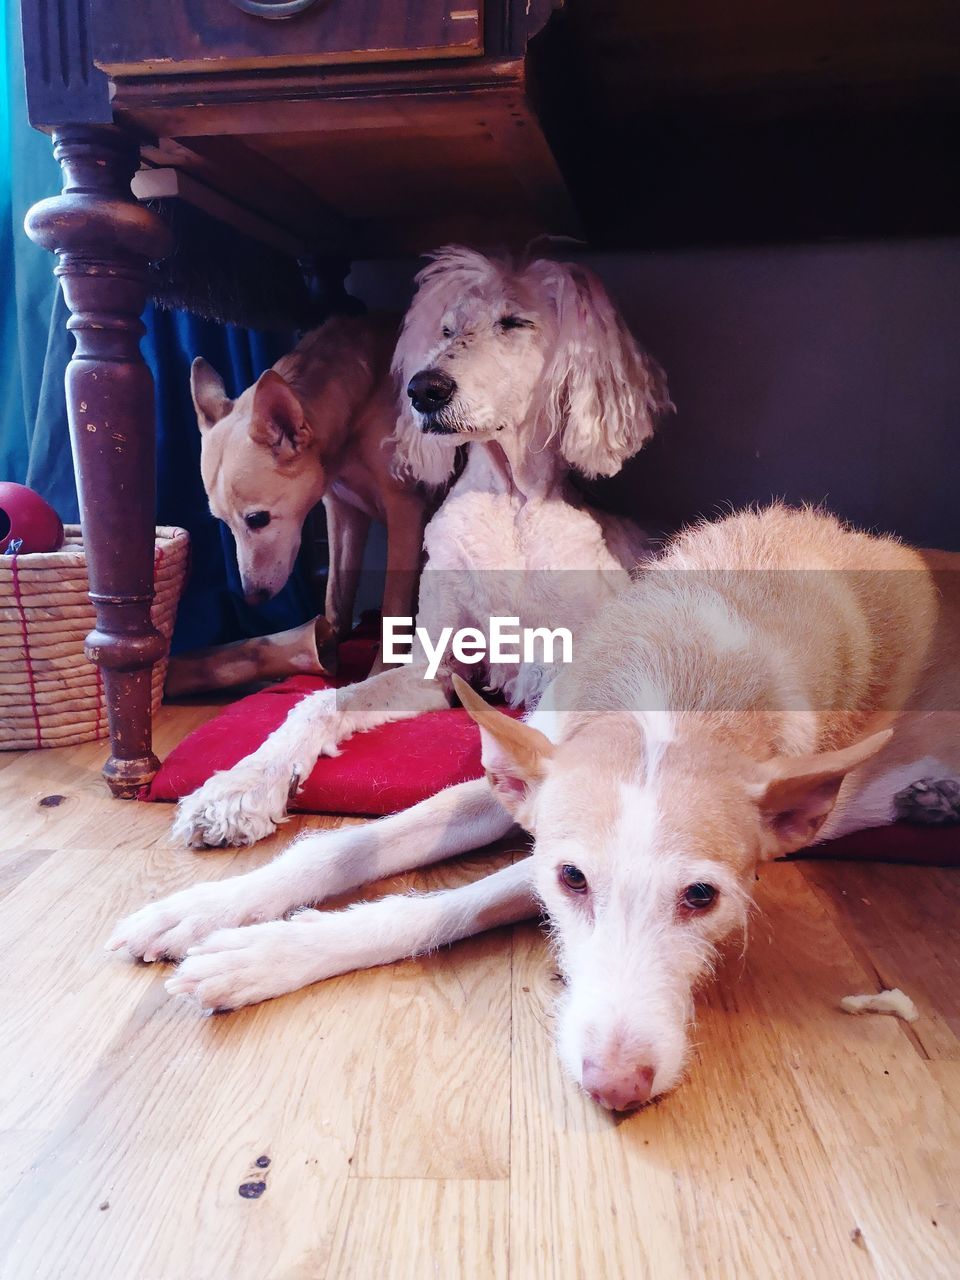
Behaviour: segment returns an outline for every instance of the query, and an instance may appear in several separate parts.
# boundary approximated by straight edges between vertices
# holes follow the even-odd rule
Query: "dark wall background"
[[[960,241],[947,240],[582,256],[614,293],[635,333],[665,365],[677,411],[643,453],[598,492],[602,503],[629,512],[653,531],[667,531],[698,515],[712,515],[726,506],[779,498],[823,503],[858,524],[897,532],[912,542],[960,550]],[[415,262],[357,263],[349,287],[372,307],[403,307],[410,296]]]

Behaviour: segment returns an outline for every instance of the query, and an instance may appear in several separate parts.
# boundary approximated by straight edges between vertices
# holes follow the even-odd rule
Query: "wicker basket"
[[[0,751],[73,745],[107,736],[108,728],[101,672],[83,656],[83,641],[95,623],[95,612],[87,594],[88,580],[80,527],[67,525],[62,550],[50,553],[0,557]],[[154,624],[169,645],[188,565],[189,537],[184,529],[161,526],[156,530]],[[166,655],[152,671],[152,702],[154,713],[161,702],[167,663]]]

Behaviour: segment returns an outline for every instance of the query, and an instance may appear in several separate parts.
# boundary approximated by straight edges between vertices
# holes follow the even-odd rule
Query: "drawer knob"
[[[251,15],[275,20],[292,18],[304,12],[314,4],[317,0],[230,0],[231,4],[242,11]]]

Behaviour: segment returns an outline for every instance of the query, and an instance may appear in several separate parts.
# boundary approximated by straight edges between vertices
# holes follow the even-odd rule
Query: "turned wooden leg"
[[[169,232],[157,215],[135,203],[129,184],[139,160],[137,143],[112,127],[74,126],[54,133],[54,152],[64,174],[63,194],[33,206],[25,224],[31,238],[60,257],[56,270],[71,317],[67,324],[77,342],[66,376],[66,399],[92,598],[98,623],[86,640],[86,655],[102,667],[112,752],[103,772],[115,796],[131,798],[159,767],[151,748],[151,669],[164,650],[162,638],[152,625],[150,611],[153,595],[155,506],[155,426],[153,380],[140,352],[149,261],[169,252]]]

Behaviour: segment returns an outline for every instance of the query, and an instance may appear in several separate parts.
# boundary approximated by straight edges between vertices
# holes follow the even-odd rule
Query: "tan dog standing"
[[[262,603],[282,589],[292,572],[306,515],[322,499],[326,513],[330,559],[324,612],[336,638],[349,631],[370,520],[384,521],[387,529],[387,569],[383,608],[387,615],[410,615],[416,599],[426,505],[423,491],[393,475],[394,447],[390,441],[397,419],[397,391],[389,369],[399,325],[391,316],[336,317],[312,332],[234,401],[227,397],[222,379],[206,361],[197,357],[191,369],[191,390],[202,435],[201,469],[211,511],[233,531],[245,598],[251,603]]]

